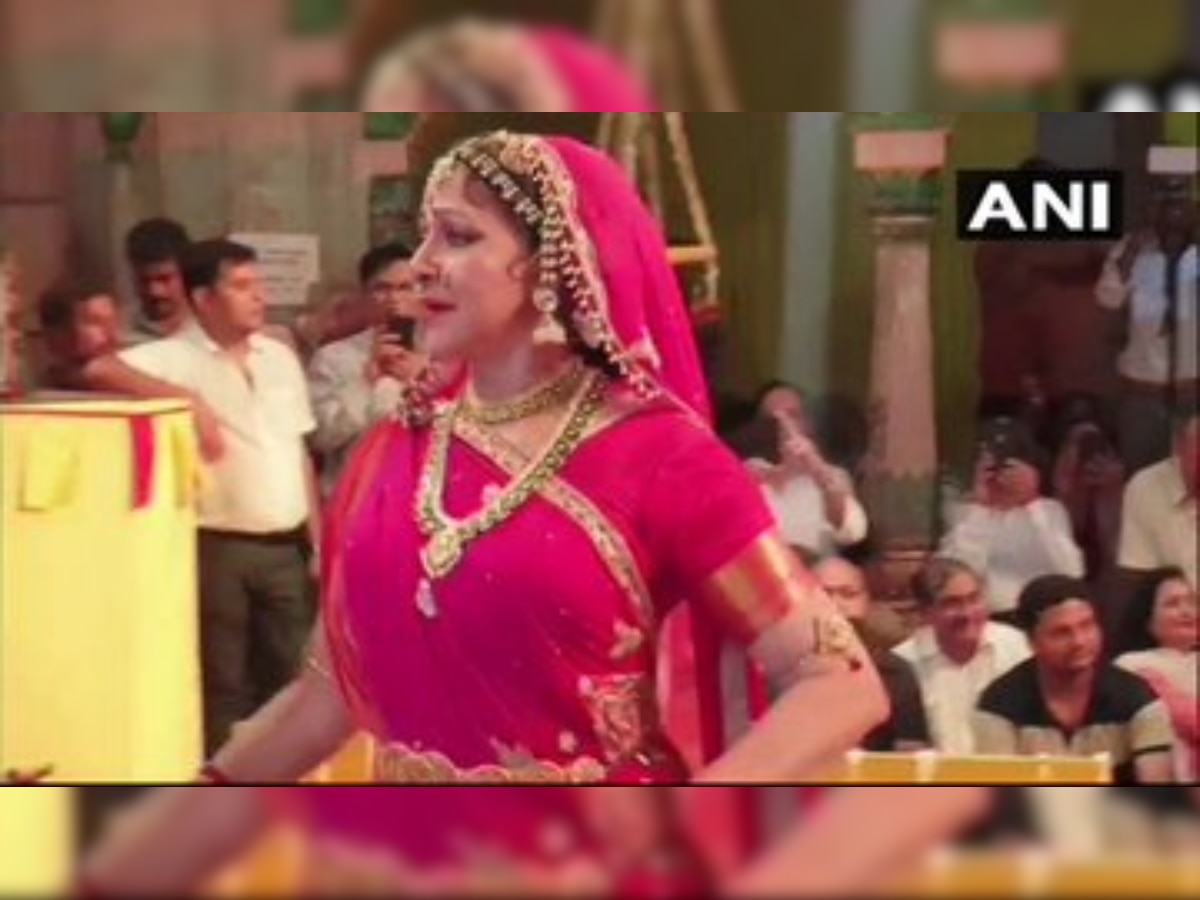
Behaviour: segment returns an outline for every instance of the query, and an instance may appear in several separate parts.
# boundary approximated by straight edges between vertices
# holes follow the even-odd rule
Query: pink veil
[[[562,82],[568,96],[570,110],[581,112],[649,112],[657,110],[654,103],[643,87],[620,60],[586,39],[564,28],[540,27],[532,30],[531,38]]]
[[[660,390],[670,395],[712,427],[710,396],[695,339],[692,321],[668,255],[661,224],[647,208],[627,173],[610,156],[575,140],[557,137],[545,139],[553,163],[573,185],[574,217],[567,221],[593,270],[584,265],[584,277],[597,279],[601,306],[619,353],[628,355]],[[723,753],[727,742],[721,672],[723,637],[712,620],[694,613],[686,598],[677,598],[659,632],[659,708],[666,731],[692,771],[697,771]],[[707,788],[691,797],[695,815],[689,831],[718,870],[735,866],[754,840],[752,799],[737,789]]]
[[[584,278],[589,281],[620,353],[630,359],[659,388],[711,425],[709,392],[694,336],[692,321],[669,258],[661,225],[643,202],[629,175],[609,156],[572,138],[545,138],[554,171],[570,182],[574,209],[568,212],[568,227],[573,240],[583,244]],[[693,770],[716,757],[723,748],[723,714],[719,676],[720,640],[706,619],[693,615],[687,603],[677,603],[662,628],[660,651],[660,707],[667,730]]]

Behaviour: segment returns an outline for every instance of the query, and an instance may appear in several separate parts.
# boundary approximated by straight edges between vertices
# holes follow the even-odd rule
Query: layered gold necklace
[[[470,388],[461,409],[463,417],[483,426],[499,426],[529,419],[567,404],[587,376],[587,367],[581,362],[575,362],[561,374],[514,400],[499,404],[484,404]]]
[[[438,608],[432,584],[448,576],[461,562],[472,543],[507,520],[560,471],[586,435],[589,423],[603,403],[605,382],[601,374],[582,371],[582,376],[576,380],[568,411],[553,438],[542,452],[531,460],[521,472],[491,500],[466,517],[456,518],[446,511],[443,501],[447,477],[448,462],[456,420],[463,410],[463,401],[450,408],[434,423],[428,452],[418,488],[417,516],[420,529],[427,539],[420,555],[424,576],[419,583],[415,600],[418,609],[429,619],[437,618]]]

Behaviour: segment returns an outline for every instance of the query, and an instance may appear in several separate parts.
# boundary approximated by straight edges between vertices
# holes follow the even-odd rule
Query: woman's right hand
[[[1144,230],[1139,230],[1128,237],[1116,261],[1117,268],[1123,280],[1127,281],[1131,278],[1132,269],[1138,257],[1152,241],[1152,235]]]

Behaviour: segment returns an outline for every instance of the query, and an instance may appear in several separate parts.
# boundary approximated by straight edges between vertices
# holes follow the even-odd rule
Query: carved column
[[[855,141],[856,166],[866,177],[875,243],[875,305],[869,411],[872,425],[864,493],[883,560],[886,579],[894,584],[920,565],[937,541],[938,462],[931,307],[931,247],[933,228],[940,202],[941,170],[945,160],[947,132],[936,118],[901,114],[860,118]]]

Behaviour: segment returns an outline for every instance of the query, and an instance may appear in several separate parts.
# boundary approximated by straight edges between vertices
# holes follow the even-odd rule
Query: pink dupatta
[[[570,139],[552,138],[545,140],[573,186],[577,220],[572,226],[587,236],[598,271],[593,289],[621,350],[658,385],[708,423],[712,420],[709,394],[690,319],[676,276],[667,258],[667,247],[660,224],[645,206],[626,172],[613,160],[596,149]],[[723,715],[719,676],[720,638],[706,620],[693,614],[686,602],[676,603],[660,634],[663,665],[660,699],[666,729],[693,771],[716,757],[722,749]]]

